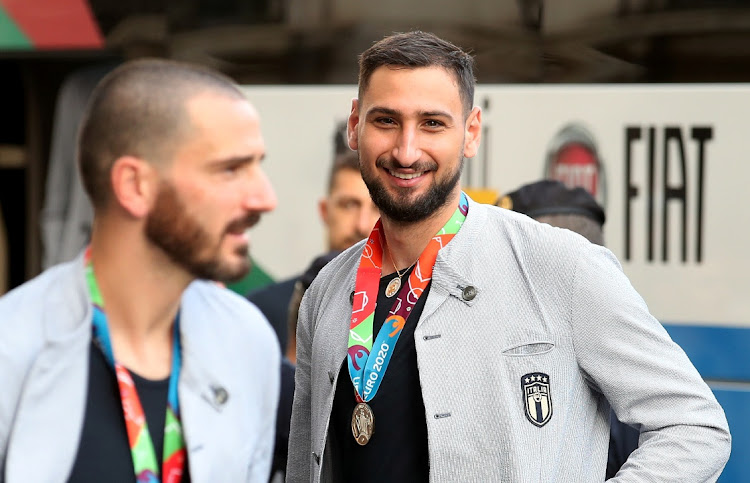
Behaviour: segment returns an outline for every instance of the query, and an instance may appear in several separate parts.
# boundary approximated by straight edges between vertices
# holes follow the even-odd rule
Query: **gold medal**
[[[353,412],[351,424],[353,436],[358,444],[362,446],[366,445],[371,438],[374,432],[374,415],[368,404],[361,402],[356,405]]]
[[[385,295],[389,298],[393,296],[397,293],[401,286],[401,277],[396,277],[389,282],[387,286],[385,291]]]

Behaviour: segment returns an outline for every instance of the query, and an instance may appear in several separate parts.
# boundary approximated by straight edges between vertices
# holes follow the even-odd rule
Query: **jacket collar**
[[[460,300],[468,305],[473,305],[474,298],[466,297],[466,288],[473,287],[478,294],[482,289],[481,282],[474,278],[475,271],[473,262],[478,251],[476,244],[482,242],[482,230],[487,220],[487,206],[475,202],[467,196],[469,207],[468,214],[461,228],[454,238],[438,254],[434,267],[432,285],[430,293],[437,288],[439,292],[443,292]]]
[[[418,324],[425,320],[451,295],[469,306],[473,305],[475,299],[481,292],[483,288],[480,282],[476,281],[473,276],[475,272],[473,264],[477,250],[476,243],[482,240],[482,230],[488,218],[488,206],[477,203],[467,196],[469,210],[466,218],[461,228],[451,242],[439,251],[435,264],[430,291]],[[359,261],[359,257],[365,242],[361,242],[350,249],[351,253],[343,256],[351,256],[354,261],[354,269],[350,271],[346,284],[353,294]],[[466,295],[473,290],[473,296]]]
[[[211,324],[205,317],[206,307],[211,307],[211,301],[205,299],[200,287],[211,282],[196,281],[191,283],[182,295],[180,311],[180,331],[183,367],[181,371],[181,381],[194,390],[202,394],[208,389],[208,393],[204,396],[209,405],[220,411],[220,405],[215,404],[212,387],[224,387],[226,382],[216,374],[216,368],[205,366],[203,361],[213,361],[217,354],[205,354],[204,346],[201,342],[214,337],[210,330]],[[90,342],[91,330],[84,327],[91,327],[92,313],[92,304],[85,277],[84,252],[81,252],[72,263],[72,286],[55,293],[53,304],[56,308],[45,324],[45,336],[48,346],[64,348],[71,337],[83,337],[86,343]]]
[[[71,284],[50,295],[53,309],[49,311],[44,322],[45,343],[29,371],[26,384],[14,425],[13,445],[9,449],[6,471],[8,475],[30,475],[26,455],[40,452],[49,456],[43,465],[35,465],[40,477],[51,469],[57,472],[72,465],[77,453],[86,405],[92,308],[84,273],[83,253],[67,267],[71,275],[68,279]],[[222,345],[215,343],[205,343],[217,337],[211,333],[211,322],[206,315],[206,308],[213,305],[200,286],[209,282],[192,282],[182,295],[180,330],[182,350],[182,365],[179,386],[179,394],[182,420],[188,446],[191,473],[200,481],[199,475],[208,475],[212,467],[210,449],[214,439],[211,421],[220,417],[225,404],[233,392],[229,375],[230,366],[212,363],[221,358],[215,352]],[[63,445],[59,438],[38,438],[39,427],[55,428],[55,434],[67,434],[70,438]]]
[[[215,461],[221,459],[221,455],[216,454],[223,446],[216,441],[217,435],[215,428],[220,427],[228,407],[227,403],[229,399],[238,395],[237,388],[232,385],[231,372],[239,369],[232,366],[233,361],[225,361],[220,353],[222,345],[218,338],[208,312],[214,303],[206,294],[205,287],[202,291],[200,287],[213,282],[194,281],[183,294],[180,312],[180,321],[182,364],[178,390],[183,429],[187,446],[191,478],[195,481],[209,481],[215,478]]]

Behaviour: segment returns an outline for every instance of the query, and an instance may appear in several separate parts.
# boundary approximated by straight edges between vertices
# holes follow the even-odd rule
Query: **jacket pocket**
[[[547,341],[537,341],[528,343],[518,344],[507,347],[502,350],[502,354],[506,356],[530,356],[546,354],[554,349],[555,345],[554,343]]]

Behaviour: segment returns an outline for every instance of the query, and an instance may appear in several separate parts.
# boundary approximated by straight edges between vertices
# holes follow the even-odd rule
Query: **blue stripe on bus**
[[[681,346],[703,378],[708,380],[750,382],[750,328],[703,326],[669,324],[665,323],[664,326],[674,341]]]

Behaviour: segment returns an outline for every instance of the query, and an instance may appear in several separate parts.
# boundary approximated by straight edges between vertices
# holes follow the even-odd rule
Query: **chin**
[[[245,260],[222,264],[217,271],[217,281],[225,282],[229,283],[236,282],[240,280],[249,273],[251,267],[248,259]]]

